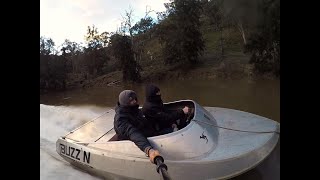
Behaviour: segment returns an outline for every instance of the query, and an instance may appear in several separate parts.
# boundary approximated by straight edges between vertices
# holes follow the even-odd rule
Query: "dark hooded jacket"
[[[130,140],[134,142],[139,148],[141,150],[145,152],[147,154],[146,149],[152,147],[147,139],[147,137],[153,136],[155,132],[155,131],[152,127],[152,126],[143,115],[140,109],[139,110],[139,105],[133,106],[122,105],[118,102],[115,109],[116,115],[115,113],[114,122],[114,128],[118,136],[119,141],[120,140]]]
[[[172,124],[176,122],[176,120],[181,119],[185,116],[183,110],[181,109],[174,111],[170,111],[165,109],[163,102],[161,98],[161,95],[157,95],[155,94],[161,90],[158,87],[151,84],[146,86],[146,99],[143,105],[142,111],[146,118],[153,123],[154,128],[158,130],[158,131],[163,129],[166,128],[170,128]],[[155,127],[160,127],[158,128]]]

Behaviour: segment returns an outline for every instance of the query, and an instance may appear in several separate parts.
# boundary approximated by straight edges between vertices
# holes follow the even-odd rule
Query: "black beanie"
[[[147,85],[145,91],[146,89],[146,97],[153,97],[157,95],[155,94],[161,90],[156,86],[152,84],[149,84]]]
[[[159,95],[155,94],[161,90],[156,86],[152,84],[148,84],[146,87],[146,100],[150,102],[159,103],[163,104],[161,103],[163,103],[161,97],[161,95]]]

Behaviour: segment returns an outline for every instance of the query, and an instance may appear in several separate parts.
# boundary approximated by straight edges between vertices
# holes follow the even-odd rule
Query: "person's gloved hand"
[[[154,162],[155,158],[155,157],[160,156],[160,154],[158,150],[150,149],[149,151],[149,155],[148,153],[150,161],[155,164],[155,160]]]
[[[172,124],[173,133],[174,132],[179,130],[176,124]]]

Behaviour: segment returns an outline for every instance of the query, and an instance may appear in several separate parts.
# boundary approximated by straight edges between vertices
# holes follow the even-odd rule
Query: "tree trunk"
[[[220,43],[221,57],[222,62],[224,59],[224,51],[223,36],[223,28],[221,24],[219,30],[220,28]]]
[[[242,36],[244,43],[245,46],[247,43],[244,29],[242,24],[239,20],[238,24],[238,28]]]
[[[142,60],[142,53],[143,53],[141,49],[140,51],[140,63]]]

